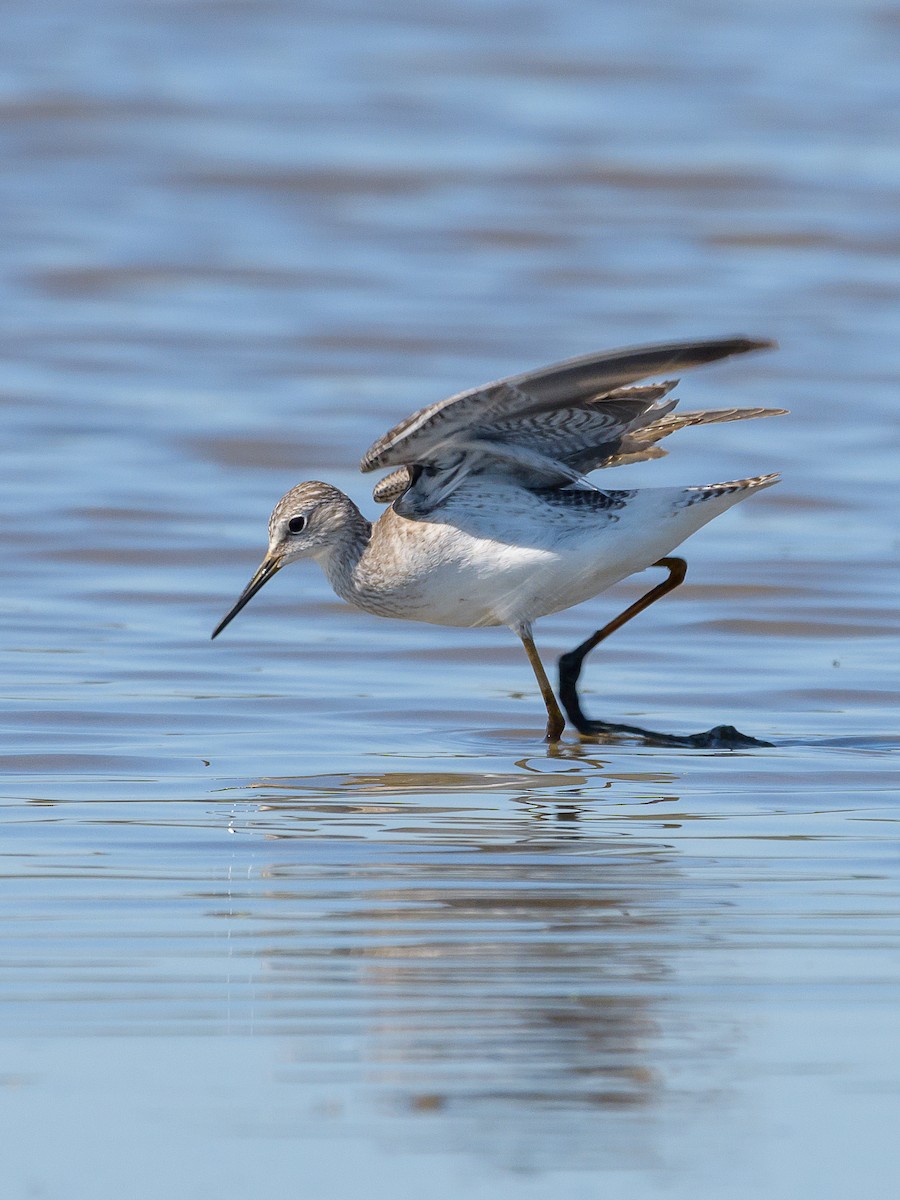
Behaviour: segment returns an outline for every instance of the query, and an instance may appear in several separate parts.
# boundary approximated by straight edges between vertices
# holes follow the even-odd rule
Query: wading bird
[[[783,409],[731,408],[674,414],[673,380],[636,386],[642,380],[774,345],[766,341],[732,338],[639,347],[588,355],[463,392],[418,411],[385,434],[363,455],[361,471],[396,468],[375,486],[374,499],[389,506],[378,521],[371,523],[343,492],[316,480],[295,485],[276,505],[269,521],[269,549],[258,571],[211,636],[216,637],[271,577],[287,564],[308,557],[319,562],[336,594],[354,607],[381,616],[463,627],[507,625],[521,639],[547,709],[546,740],[557,741],[566,723],[534,643],[532,629],[536,619],[581,603],[635,572],[654,565],[668,569],[668,578],[560,660],[560,696],[574,726],[584,735],[618,731],[646,735],[648,731],[587,719],[580,708],[576,686],[585,655],[601,640],[684,579],[684,560],[667,557],[684,539],[732,505],[778,480],[773,474],[708,485],[629,490],[598,488],[586,475],[594,470],[664,455],[659,441],[686,426],[780,414]],[[688,738],[647,734],[672,745],[759,745],[726,725]]]

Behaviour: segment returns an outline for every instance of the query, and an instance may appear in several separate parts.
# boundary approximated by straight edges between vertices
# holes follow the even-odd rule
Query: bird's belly
[[[584,602],[666,554],[718,512],[736,501],[732,494],[696,504],[683,489],[650,489],[628,494],[628,506],[612,512],[594,512],[583,505],[551,505],[518,491],[504,509],[504,494],[489,497],[491,504],[476,508],[470,499],[463,512],[447,512],[447,522],[411,521],[389,513],[375,529],[380,534],[348,600],[379,615],[452,626],[519,625]]]
[[[525,614],[533,606],[536,590],[541,590],[538,581],[546,578],[549,564],[540,560],[552,556],[497,546],[493,554],[477,555],[455,564],[445,564],[429,574],[426,585],[428,603],[415,615],[415,619],[438,624],[469,627],[510,624],[529,619]]]
[[[514,625],[581,603],[636,568],[612,566],[596,554],[566,553],[490,543],[468,546],[468,552],[440,563],[424,565],[422,571],[410,570],[400,586],[381,596],[383,614],[435,624],[464,627]]]

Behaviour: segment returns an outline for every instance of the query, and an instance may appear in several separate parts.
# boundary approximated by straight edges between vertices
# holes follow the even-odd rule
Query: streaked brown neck
[[[349,497],[342,496],[340,524],[327,548],[317,557],[335,594],[353,604],[355,592],[355,570],[369,543],[373,527]]]

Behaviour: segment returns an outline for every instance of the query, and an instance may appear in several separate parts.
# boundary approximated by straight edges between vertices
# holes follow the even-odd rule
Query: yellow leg
[[[565,719],[557,701],[555,694],[544,669],[532,636],[530,626],[525,626],[517,629],[516,631],[522,642],[540,688],[547,711],[547,722],[545,741],[552,743],[558,741],[565,727]]]
[[[728,748],[765,747],[773,744],[743,734],[730,725],[720,725],[702,733],[682,735],[660,733],[629,725],[594,720],[586,717],[581,708],[577,690],[577,684],[584,659],[591,649],[658,599],[681,584],[686,574],[686,561],[677,557],[665,557],[653,565],[667,569],[668,577],[577,647],[559,659],[560,698],[571,723],[583,736],[636,736],[653,745],[706,749],[711,748]]]
[[[685,560],[677,557],[665,557],[652,565],[666,568],[669,576],[641,597],[616,617],[573,650],[559,658],[560,697],[573,725],[582,733],[596,732],[595,726],[607,724],[594,722],[584,716],[577,692],[577,684],[585,657],[598,644],[660,598],[680,585],[685,577],[687,566]]]

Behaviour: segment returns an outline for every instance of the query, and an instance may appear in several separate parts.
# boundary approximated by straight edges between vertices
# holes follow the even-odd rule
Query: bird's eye
[[[289,532],[292,534],[299,534],[304,528],[306,524],[306,516],[294,516],[289,520],[288,525]]]

